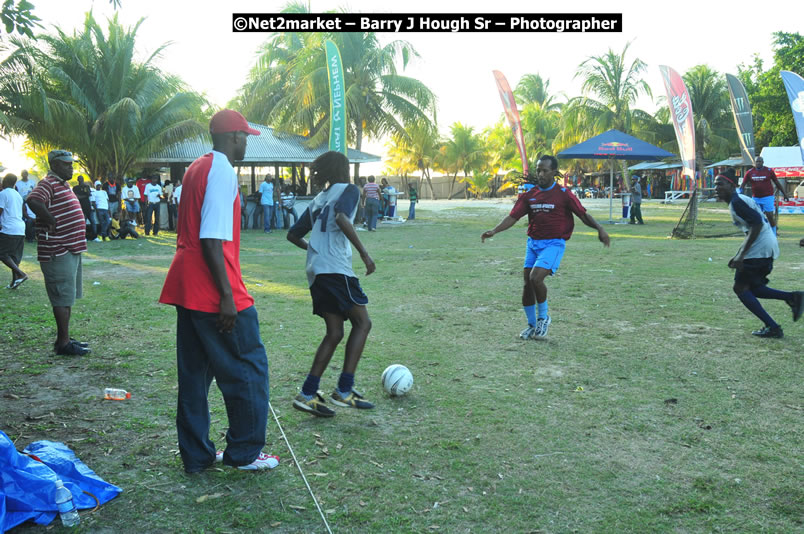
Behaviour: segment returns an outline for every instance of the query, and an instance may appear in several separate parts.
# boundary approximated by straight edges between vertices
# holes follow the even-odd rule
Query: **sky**
[[[680,0],[661,3],[626,0],[605,3],[588,1],[552,3],[536,0],[515,0],[479,1],[407,0],[401,9],[399,3],[359,0],[309,0],[312,12],[340,9],[354,13],[499,13],[526,14],[563,12],[576,13],[623,13],[622,33],[380,33],[382,44],[397,39],[409,41],[420,55],[403,73],[425,82],[438,97],[437,118],[440,132],[447,134],[454,121],[469,125],[479,131],[500,119],[502,108],[491,70],[501,70],[513,88],[523,75],[537,73],[549,80],[549,91],[571,97],[581,95],[581,80],[575,77],[578,65],[591,56],[606,53],[609,48],[619,54],[629,41],[628,61],[638,58],[648,64],[643,76],[653,91],[653,100],[644,97],[637,105],[652,114],[658,107],[654,100],[665,93],[658,67],[666,64],[682,74],[695,65],[706,64],[722,73],[737,73],[737,65],[751,63],[756,54],[769,65],[772,60],[772,32],[802,32],[804,4],[769,0],[760,3]],[[164,70],[180,76],[195,90],[205,94],[213,104],[223,107],[238,92],[255,61],[257,49],[270,34],[232,32],[232,13],[277,13],[286,1],[262,0],[231,0],[227,2],[172,0],[123,0],[117,16],[127,26],[145,18],[137,34],[139,59],[144,59],[164,43],[171,42],[156,63]],[[91,9],[100,22],[114,14],[109,0],[33,0],[35,11],[48,32],[56,25],[68,32],[82,25],[86,11]],[[11,144],[0,140],[0,162],[15,173],[28,164],[20,152],[20,139]],[[383,157],[385,149],[384,140],[364,141],[363,150]],[[363,165],[360,173],[382,173],[383,163]]]

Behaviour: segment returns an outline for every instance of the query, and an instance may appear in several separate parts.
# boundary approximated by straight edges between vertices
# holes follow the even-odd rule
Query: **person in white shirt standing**
[[[23,198],[14,187],[18,177],[12,174],[7,174],[2,181],[2,191],[0,191],[0,261],[12,270],[12,282],[5,288],[15,289],[29,278],[19,267],[23,255],[25,232],[25,224],[22,218]]]
[[[166,180],[163,186],[163,192],[166,203],[166,210],[168,226],[168,231],[174,231],[175,227],[175,204],[173,198],[174,190],[174,186],[170,180]]]
[[[136,225],[137,214],[139,211],[139,203],[140,195],[138,187],[136,187],[134,178],[128,177],[126,180],[126,185],[121,190],[121,198],[123,199],[126,213],[126,219],[135,222],[135,227]]]
[[[384,178],[381,180],[382,186],[383,197],[386,201],[384,212],[384,217],[391,218],[396,218],[396,206],[398,193],[394,187],[389,184],[387,180]]]
[[[35,236],[34,227],[36,218],[25,202],[27,199],[28,195],[36,185],[36,181],[29,178],[29,172],[24,168],[21,172],[21,179],[16,183],[15,188],[21,196],[23,200],[23,221],[25,222],[26,230],[26,241],[31,242],[35,242]]]
[[[108,233],[111,220],[109,209],[109,197],[107,191],[102,189],[102,185],[100,182],[96,182],[95,190],[92,198],[95,205],[95,209],[97,216],[99,228],[99,235],[104,241],[109,239]]]
[[[19,194],[20,194],[24,202],[27,198],[28,194],[32,191],[36,184],[34,180],[29,180],[29,175],[27,170],[22,170],[20,180],[16,183],[15,188]]]
[[[261,195],[261,204],[263,211],[263,217],[264,233],[271,233],[272,229],[272,225],[274,204],[274,185],[270,175],[265,175],[264,182],[260,185],[259,192]]]
[[[149,236],[153,224],[153,235],[157,236],[160,228],[159,222],[160,210],[160,205],[163,194],[162,188],[159,184],[159,174],[154,174],[151,178],[151,183],[146,185],[144,191],[147,201],[145,216],[145,235]]]
[[[174,190],[172,199],[175,206],[176,220],[178,220],[178,207],[180,203],[180,200],[182,188],[182,181],[178,179],[177,184]]]

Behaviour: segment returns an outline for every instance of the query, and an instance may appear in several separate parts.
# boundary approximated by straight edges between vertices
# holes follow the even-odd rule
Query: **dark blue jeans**
[[[147,236],[150,232],[153,223],[153,234],[157,236],[160,228],[159,220],[160,218],[160,210],[161,202],[149,202],[146,208],[144,225],[145,227],[145,233]]]
[[[177,214],[176,205],[172,203],[167,204],[168,216],[168,229],[173,231],[175,227],[175,222],[177,219]]]
[[[96,214],[98,222],[98,234],[103,237],[109,237],[109,228],[111,221],[110,214],[108,209],[97,209]]]
[[[271,231],[272,227],[274,226],[273,222],[274,216],[273,205],[262,205],[263,212],[264,218],[263,216],[264,231],[266,232]]]
[[[367,225],[368,230],[372,230],[376,229],[377,221],[379,213],[380,203],[378,199],[367,198],[365,202],[365,214]]]
[[[190,473],[200,471],[214,463],[216,451],[214,443],[209,439],[210,421],[208,394],[213,377],[222,394],[226,408],[229,426],[226,436],[227,447],[224,452],[223,463],[235,466],[246,465],[255,460],[264,446],[268,411],[269,393],[268,363],[266,353],[260,337],[257,312],[253,306],[238,313],[235,328],[228,334],[218,332],[216,325],[217,314],[194,311],[177,306],[177,359],[178,381],[177,427],[179,448],[185,470]]]

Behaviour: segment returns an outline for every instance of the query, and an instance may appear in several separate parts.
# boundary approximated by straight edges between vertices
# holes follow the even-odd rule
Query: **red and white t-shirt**
[[[380,189],[379,185],[374,182],[367,182],[363,187],[363,191],[366,198],[370,198],[379,200],[380,196]]]
[[[167,275],[159,302],[202,312],[215,313],[220,312],[220,294],[201,251],[201,239],[223,239],[223,252],[226,269],[236,308],[239,312],[253,305],[254,301],[247,291],[242,279],[239,259],[241,210],[236,173],[224,154],[213,151],[194,161],[184,175],[177,229],[177,250]]]
[[[763,166],[761,169],[753,168],[746,172],[744,181],[750,180],[751,184],[752,197],[762,197],[773,196],[775,193],[774,185],[772,178],[776,178],[774,171],[767,167]]]
[[[539,240],[552,239],[560,239],[569,240],[574,228],[573,214],[580,217],[587,212],[577,198],[569,189],[554,184],[549,188],[544,190],[537,186],[520,196],[509,215],[517,220],[527,214],[529,219],[529,223],[527,233],[530,238]]]
[[[86,240],[86,221],[79,201],[70,187],[67,183],[54,174],[50,173],[40,181],[28,196],[28,200],[37,200],[45,206],[56,221],[55,231],[50,231],[47,226],[41,218],[36,219],[38,262],[48,262],[54,257],[63,255],[68,253],[79,254],[87,251]]]

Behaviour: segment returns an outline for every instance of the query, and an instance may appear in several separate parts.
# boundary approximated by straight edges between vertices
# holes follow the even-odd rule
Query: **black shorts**
[[[743,260],[743,270],[736,270],[734,279],[736,284],[746,285],[750,288],[767,285],[769,281],[767,277],[771,272],[773,268],[773,258],[752,258]]]
[[[16,264],[19,266],[22,259],[24,247],[25,235],[10,235],[0,232],[0,259],[9,258]]]
[[[360,285],[358,278],[347,276],[343,274],[321,274],[316,276],[313,284],[310,288],[313,304],[313,313],[323,317],[324,313],[337,314],[345,318],[354,305],[367,305],[368,299]]]

